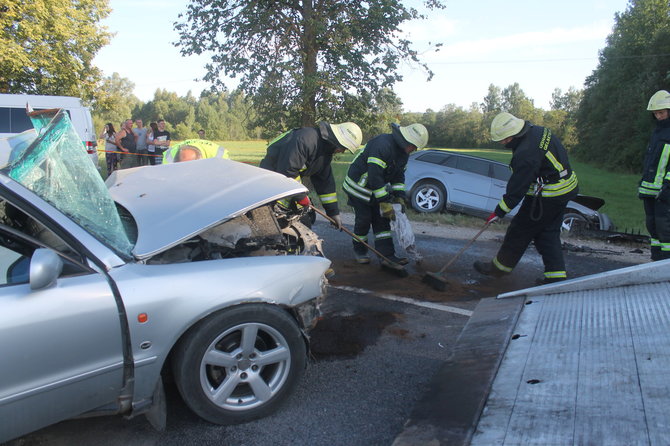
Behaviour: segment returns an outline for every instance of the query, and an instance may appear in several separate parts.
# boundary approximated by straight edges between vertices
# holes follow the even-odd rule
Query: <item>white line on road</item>
[[[377,293],[373,291],[360,288],[345,286],[339,286],[329,285],[330,287],[341,290],[353,292],[361,294],[370,294],[380,298],[404,303],[417,306],[448,312],[470,317],[473,313],[472,311],[450,306],[429,302],[419,301],[411,298],[405,297],[382,293]]]

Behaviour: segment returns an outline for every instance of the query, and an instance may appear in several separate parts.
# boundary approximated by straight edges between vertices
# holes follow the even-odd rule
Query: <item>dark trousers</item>
[[[372,228],[375,240],[374,247],[383,255],[388,257],[394,255],[394,248],[390,225],[390,220],[381,216],[378,203],[368,203],[354,197],[349,196],[348,204],[353,208],[355,213],[354,234],[369,243],[368,238],[369,229]],[[369,250],[362,244],[354,239],[353,242],[354,252],[361,254],[365,254]]]
[[[563,216],[568,200],[556,199],[538,198],[533,210],[533,197],[526,196],[523,201],[519,211],[513,218],[507,231],[502,245],[496,257],[497,262],[509,272],[515,267],[523,255],[532,240],[535,244],[536,248],[542,258],[545,269],[545,276],[551,277],[547,274],[555,274],[553,277],[565,277],[565,265],[561,247],[560,232]]]
[[[651,259],[655,261],[670,258],[670,191],[662,191],[658,199],[650,197],[643,199],[646,226],[651,238]]]

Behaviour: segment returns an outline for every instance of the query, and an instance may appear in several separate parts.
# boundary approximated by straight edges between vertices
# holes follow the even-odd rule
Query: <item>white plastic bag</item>
[[[415,242],[415,238],[411,224],[405,213],[401,211],[402,208],[400,204],[392,204],[396,215],[396,219],[391,221],[391,230],[395,232],[396,236],[396,240],[401,248],[403,248],[412,259],[416,262],[419,262],[423,259],[416,249]]]

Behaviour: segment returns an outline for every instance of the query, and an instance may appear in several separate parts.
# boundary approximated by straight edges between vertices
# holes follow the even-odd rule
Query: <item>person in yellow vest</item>
[[[189,139],[170,147],[163,155],[163,164],[178,162],[188,161],[207,158],[218,158],[229,159],[229,155],[226,149],[218,144],[207,140],[197,139]]]

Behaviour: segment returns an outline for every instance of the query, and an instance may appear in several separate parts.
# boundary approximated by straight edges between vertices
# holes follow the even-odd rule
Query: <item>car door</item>
[[[491,163],[491,174],[492,178],[487,209],[493,211],[505,193],[508,181],[511,176],[511,171],[509,167],[502,164],[495,163]]]
[[[447,161],[447,165],[457,168],[456,174],[451,176],[450,181],[452,191],[450,200],[454,206],[470,209],[477,211],[484,211],[488,205],[489,195],[491,187],[491,179],[489,175],[489,162],[485,160],[461,156],[452,156]]]
[[[39,262],[37,253],[48,253],[52,259],[63,258],[54,254],[59,250],[36,250],[47,239],[47,245],[57,246],[65,253],[62,241],[43,227],[39,228],[39,240],[34,229],[38,227],[34,222],[23,219],[23,224],[0,225],[0,443],[45,426],[83,413],[115,401],[123,382],[123,364],[121,330],[117,305],[105,277],[82,264],[68,251],[66,255],[74,261],[64,260],[62,271],[54,283],[34,289],[36,273],[29,268],[52,266],[55,262]]]

